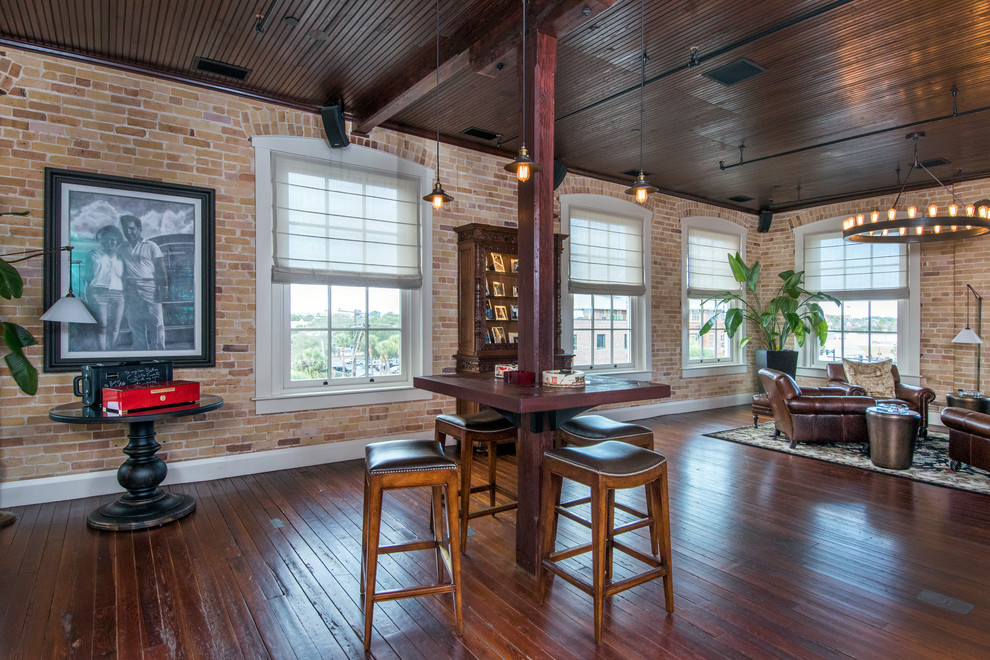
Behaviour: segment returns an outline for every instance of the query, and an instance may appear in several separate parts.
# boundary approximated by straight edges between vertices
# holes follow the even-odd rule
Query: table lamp
[[[956,337],[952,339],[952,343],[971,344],[976,344],[976,392],[980,393],[981,346],[983,342],[981,338],[982,328],[982,298],[971,285],[967,284],[967,323],[965,328],[958,333]],[[977,326],[976,333],[971,329],[969,323],[969,291],[977,300]]]

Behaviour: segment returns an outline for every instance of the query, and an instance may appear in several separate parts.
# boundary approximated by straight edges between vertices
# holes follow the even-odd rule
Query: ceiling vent
[[[629,170],[622,172],[622,174],[629,177],[636,178],[640,176],[640,170],[636,169],[637,170]],[[652,176],[653,173],[648,171],[643,172],[645,177]]]
[[[245,80],[251,72],[251,70],[226,63],[201,57],[197,57],[195,61],[195,68],[196,70],[219,75],[239,80]]]
[[[488,141],[493,140],[499,135],[497,133],[474,127],[464,130],[462,134]]]
[[[728,198],[729,200],[734,202],[741,203],[752,201],[754,198],[744,195],[736,195]]]
[[[763,72],[768,71],[765,68],[747,59],[743,58],[717,68],[703,74],[705,77],[727,86],[733,85],[746,79]]]
[[[945,158],[935,158],[927,160],[922,161],[918,164],[927,169],[931,169],[932,168],[950,164],[952,162]]]

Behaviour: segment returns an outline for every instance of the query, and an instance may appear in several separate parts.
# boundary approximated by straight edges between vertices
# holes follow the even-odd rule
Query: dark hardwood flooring
[[[660,580],[617,594],[606,608],[604,642],[598,649],[593,644],[591,599],[558,579],[543,606],[536,604],[534,578],[513,565],[513,512],[473,521],[468,554],[463,561],[465,629],[461,637],[453,633],[449,595],[389,602],[376,607],[371,655],[376,658],[901,658],[990,658],[990,498],[708,438],[700,434],[752,422],[746,407],[653,418],[657,449],[669,458],[675,604],[673,616],[665,614]],[[363,614],[359,597],[362,461],[341,463],[172,487],[197,497],[197,512],[175,524],[136,533],[98,533],[85,527],[85,514],[112,496],[17,508],[18,523],[0,531],[0,658],[353,658],[363,656]],[[386,497],[383,531],[389,542],[427,533],[427,498],[412,493]],[[385,588],[428,580],[435,570],[432,552],[382,557],[379,584]],[[966,615],[918,599],[925,589],[974,605]],[[561,537],[576,540],[588,531],[562,520]],[[637,530],[632,543],[645,550],[649,545],[645,530]],[[635,563],[617,553],[618,577]],[[642,489],[620,495],[641,506]]]

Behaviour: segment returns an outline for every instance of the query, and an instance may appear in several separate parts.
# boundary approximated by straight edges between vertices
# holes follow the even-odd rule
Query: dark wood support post
[[[518,360],[520,370],[535,372],[539,381],[542,371],[553,369],[554,337],[554,303],[553,149],[554,137],[554,82],[558,42],[555,37],[537,32],[535,38],[523,39],[529,46],[526,57],[529,70],[520,72],[520,84],[526,86],[526,144],[534,160],[545,168],[518,186],[518,211],[520,276],[520,303]],[[518,466],[520,483],[516,556],[518,565],[534,573],[538,561],[539,471],[543,452],[552,448],[553,432],[546,423],[541,424],[529,414],[522,416],[519,432]]]

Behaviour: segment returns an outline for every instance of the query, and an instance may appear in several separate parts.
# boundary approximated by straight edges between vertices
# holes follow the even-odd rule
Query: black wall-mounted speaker
[[[553,165],[554,169],[553,174],[553,189],[556,190],[562,183],[567,173],[567,169],[565,165],[558,161],[554,160]]]
[[[766,210],[762,210],[759,214],[758,232],[763,233],[769,232],[771,226],[773,215],[772,211]]]
[[[349,140],[346,131],[344,113],[341,104],[323,107],[321,110],[321,116],[323,121],[326,137],[331,147],[336,148],[341,148],[349,145]]]

